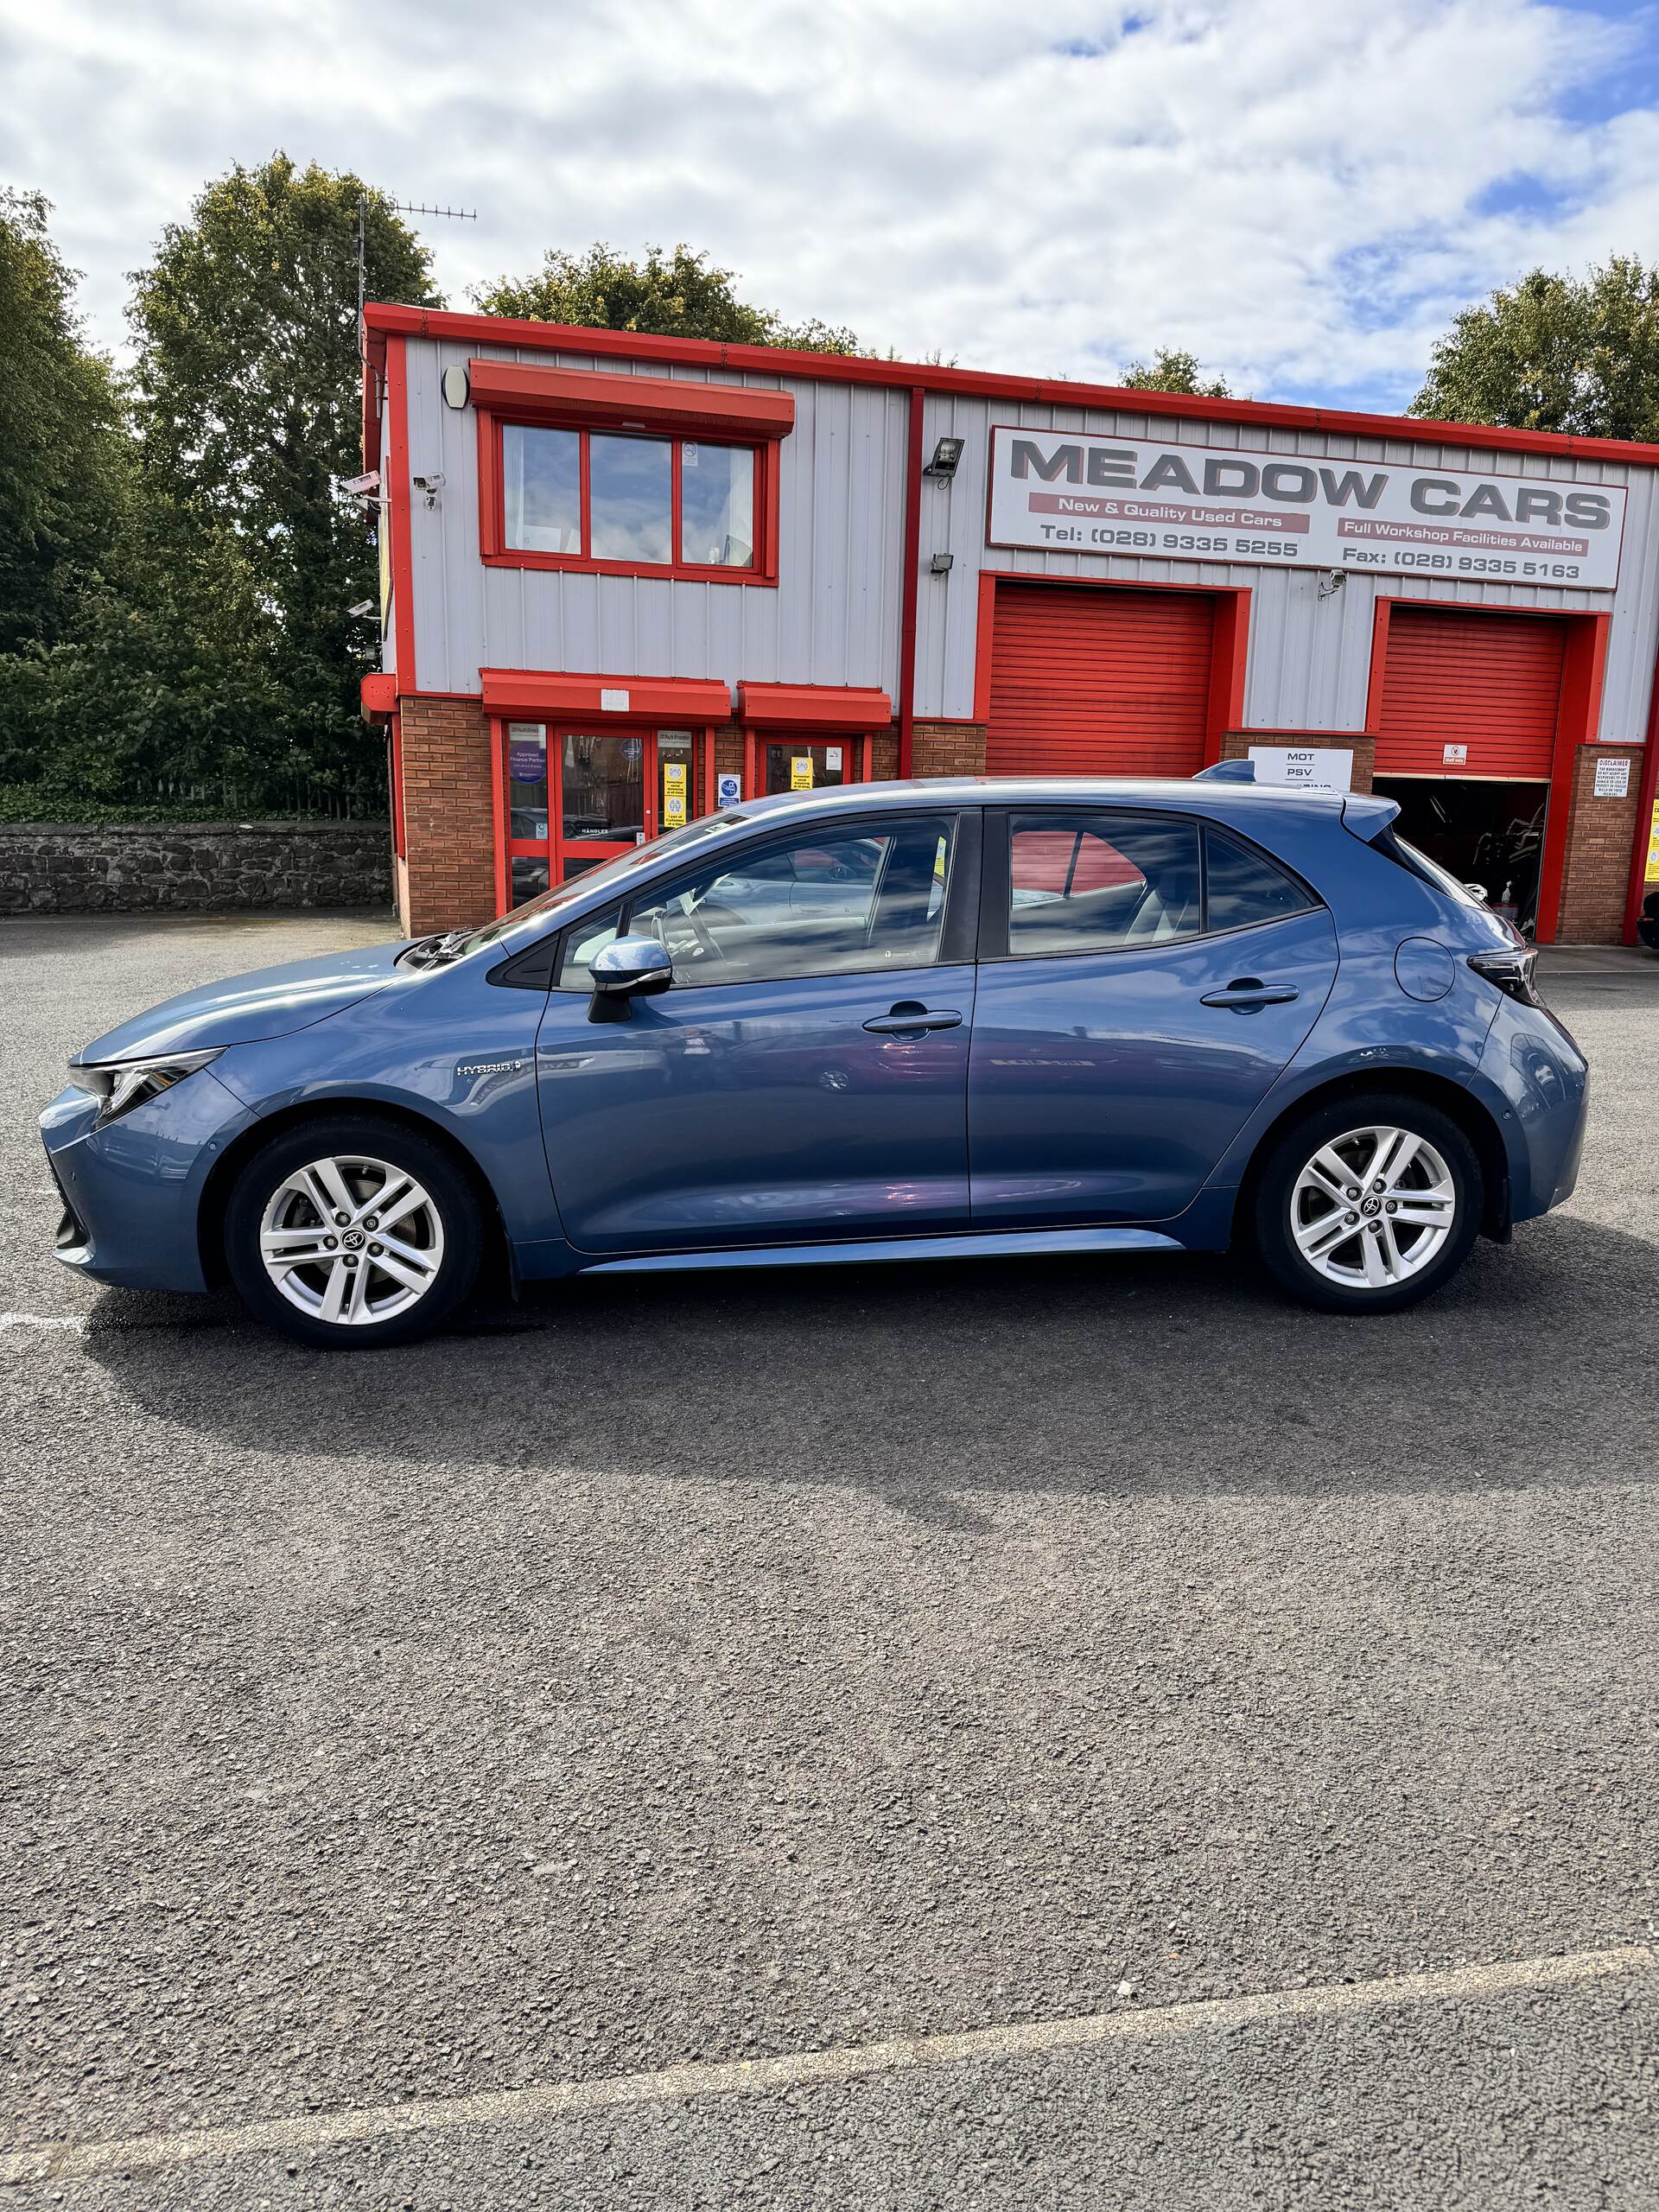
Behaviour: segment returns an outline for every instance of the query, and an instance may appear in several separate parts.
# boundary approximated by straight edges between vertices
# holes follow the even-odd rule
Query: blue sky
[[[532,268],[544,246],[690,241],[741,272],[747,296],[788,314],[852,325],[870,345],[980,366],[1103,380],[1162,342],[1189,347],[1245,393],[1386,410],[1408,401],[1450,315],[1535,264],[1579,270],[1615,251],[1659,257],[1659,6],[1530,0],[822,0],[810,10],[793,0],[410,0],[375,11],[335,0],[0,0],[0,180],[48,193],[95,332],[118,348],[124,278],[205,179],[274,149],[362,171],[402,196],[477,207],[477,224],[427,226],[452,304],[483,277]]]

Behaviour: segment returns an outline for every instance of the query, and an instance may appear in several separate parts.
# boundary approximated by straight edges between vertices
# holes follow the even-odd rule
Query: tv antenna
[[[355,236],[357,273],[357,302],[359,347],[361,351],[366,281],[366,220],[368,203],[366,194],[359,194]],[[393,200],[385,203],[390,211],[416,215],[463,220],[478,220],[477,211],[419,203],[405,203]]]

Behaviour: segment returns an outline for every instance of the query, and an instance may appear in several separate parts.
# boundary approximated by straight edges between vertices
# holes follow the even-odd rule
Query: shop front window
[[[562,836],[566,844],[630,842],[644,836],[645,827],[644,763],[645,741],[641,736],[609,733],[567,733],[562,740]]]
[[[507,728],[508,835],[513,842],[545,842],[548,833],[547,744],[545,727],[536,723],[511,723]]]

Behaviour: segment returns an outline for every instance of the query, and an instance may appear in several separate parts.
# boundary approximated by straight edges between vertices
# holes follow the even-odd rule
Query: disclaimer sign
[[[1618,486],[1422,468],[1389,462],[1329,461],[1254,451],[1164,444],[998,426],[992,430],[989,543],[1057,551],[1416,575],[1613,590],[1618,579],[1626,493]]]

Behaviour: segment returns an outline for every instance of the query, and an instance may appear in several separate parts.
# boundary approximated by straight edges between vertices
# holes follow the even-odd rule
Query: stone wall
[[[0,824],[0,913],[107,912],[257,909],[390,907],[391,899],[391,837],[383,823],[345,821],[118,825]]]

